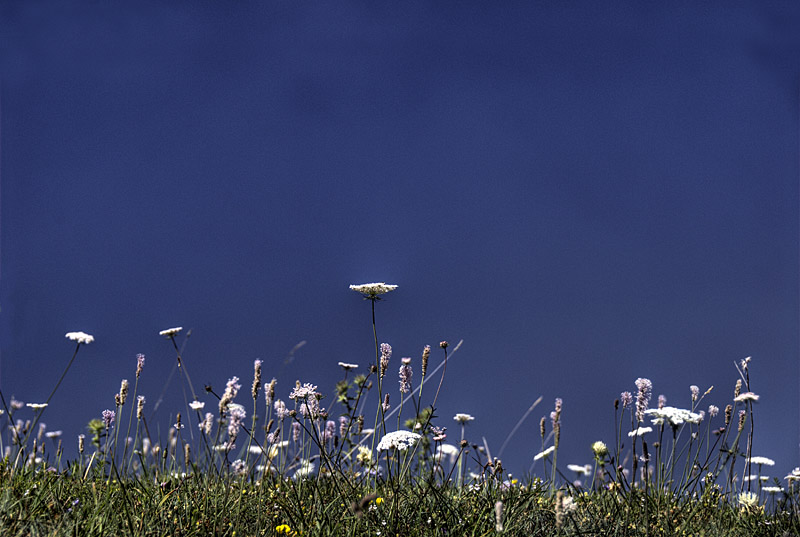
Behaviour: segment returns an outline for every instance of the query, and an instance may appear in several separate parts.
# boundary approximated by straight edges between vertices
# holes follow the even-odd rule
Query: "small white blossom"
[[[371,283],[355,285],[350,285],[350,289],[362,294],[367,298],[377,298],[377,296],[383,294],[393,291],[398,287],[397,285],[387,284],[383,282],[377,282],[375,283]]]
[[[751,401],[756,402],[759,400],[760,396],[752,392],[745,392],[734,398],[734,402],[740,402]]]
[[[180,332],[183,328],[184,327],[174,327],[172,328],[166,329],[159,332],[159,335],[169,338],[174,336]]]
[[[677,426],[686,422],[696,424],[700,422],[702,418],[700,414],[692,412],[688,410],[675,408],[675,407],[666,406],[658,409],[649,409],[644,412],[652,417],[652,423],[659,425],[665,422],[672,426]]]
[[[457,413],[454,417],[453,419],[457,422],[463,424],[474,420],[474,417],[469,414],[463,413]]]
[[[52,431],[44,433],[46,437],[51,439],[61,437],[63,433],[60,429],[56,431]]]
[[[628,437],[641,436],[649,432],[652,432],[653,429],[650,427],[640,427],[628,433]]]
[[[555,451],[555,448],[556,447],[552,446],[534,456],[534,461],[537,461],[545,457],[546,457]]]
[[[48,405],[48,403],[27,403],[26,406],[31,408],[34,410],[40,410],[46,408]]]
[[[69,332],[65,334],[65,337],[69,339],[78,343],[87,344],[94,342],[94,337],[84,332],[80,331],[78,332]]]
[[[358,368],[358,364],[354,364],[342,362],[338,362],[338,365],[344,369],[346,371]]]
[[[590,475],[592,472],[592,465],[586,465],[568,464],[567,467],[568,470],[575,472],[578,474],[586,475]]]
[[[196,400],[189,403],[190,408],[193,410],[198,411],[203,409],[205,405],[205,402],[197,401]]]
[[[773,494],[776,493],[783,492],[783,490],[781,487],[773,486],[764,486],[766,487],[762,487],[762,491]]]
[[[750,492],[741,492],[738,496],[738,501],[740,506],[744,508],[750,508],[758,506],[758,495],[754,493]]]
[[[783,479],[790,480],[796,480],[800,479],[800,467],[797,467],[788,475]]]
[[[418,442],[422,435],[408,431],[400,430],[388,433],[381,439],[377,447],[377,451],[385,451],[391,449],[397,449],[401,451],[404,451],[413,446]]]
[[[754,456],[750,458],[751,464],[771,466],[775,466],[775,461],[766,457]]]

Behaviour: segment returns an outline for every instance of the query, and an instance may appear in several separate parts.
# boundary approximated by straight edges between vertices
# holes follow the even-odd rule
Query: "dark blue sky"
[[[439,406],[440,422],[458,436],[452,414],[470,412],[469,439],[484,437],[495,450],[535,398],[545,397],[503,456],[509,469],[522,474],[539,448],[537,418],[550,413],[554,397],[564,398],[561,463],[589,463],[591,441],[613,438],[613,399],[644,376],[675,406],[689,406],[689,385],[716,386],[703,404],[728,404],[737,375],[732,363],[752,354],[753,390],[760,395],[754,453],[779,460],[773,475],[783,476],[798,460],[798,112],[800,40],[798,10],[757,2],[732,5],[557,3],[234,3],[184,2],[127,4],[6,1],[0,7],[0,256],[0,390],[27,402],[45,399],[74,348],[62,335],[77,329],[93,334],[44,417],[50,429],[63,429],[68,446],[90,418],[113,405],[120,379],[134,377],[136,353],[148,356],[139,391],[154,403],[176,359],[157,331],[178,325],[193,329],[184,357],[195,382],[220,387],[234,374],[250,382],[253,359],[264,359],[266,379],[278,374],[278,395],[285,399],[297,378],[330,394],[339,375],[338,360],[366,364],[374,357],[368,304],[347,288],[349,284],[383,280],[401,286],[378,306],[379,339],[392,344],[397,367],[401,356],[413,356],[417,380],[422,345],[465,340],[450,364]],[[177,381],[159,412],[163,427],[180,408]],[[306,339],[290,366],[281,366],[289,349]]]

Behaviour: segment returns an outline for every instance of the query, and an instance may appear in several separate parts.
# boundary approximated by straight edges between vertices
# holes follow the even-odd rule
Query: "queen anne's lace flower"
[[[387,284],[383,282],[378,282],[372,283],[354,285],[350,285],[350,289],[363,294],[365,298],[373,299],[378,298],[378,295],[384,294],[393,291],[398,287],[397,285]]]
[[[759,400],[760,396],[752,392],[745,392],[734,398],[734,402],[740,402],[751,401],[756,402]]]
[[[40,410],[46,408],[48,405],[48,403],[26,403],[26,406],[31,408],[34,410]]]
[[[69,339],[78,343],[88,344],[94,341],[94,337],[84,332],[81,331],[77,332],[69,332],[65,334],[65,337]]]
[[[174,327],[172,328],[166,329],[159,332],[159,335],[169,338],[174,336],[180,332],[183,328],[184,327]]]
[[[775,466],[775,461],[766,457],[754,456],[749,459],[751,464],[771,466]]]
[[[454,417],[453,419],[457,422],[463,424],[474,420],[474,417],[468,414],[464,413],[457,413]]]
[[[665,422],[671,426],[678,426],[686,422],[696,424],[700,422],[703,417],[699,414],[687,410],[666,406],[662,408],[646,410],[644,413],[651,416],[653,424],[659,425]]]
[[[630,437],[641,436],[653,430],[651,427],[640,427],[628,433],[629,438]]]
[[[381,439],[377,447],[377,451],[385,451],[391,449],[397,449],[400,451],[404,451],[413,446],[418,442],[422,435],[408,431],[400,430],[388,433]]]

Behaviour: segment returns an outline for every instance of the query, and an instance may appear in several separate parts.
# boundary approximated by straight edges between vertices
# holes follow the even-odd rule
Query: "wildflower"
[[[180,332],[183,328],[184,327],[174,327],[172,328],[166,329],[159,332],[159,335],[163,336],[167,338],[171,338],[173,337]]]
[[[381,439],[377,447],[377,451],[385,451],[391,449],[396,449],[400,451],[404,451],[413,446],[418,442],[421,437],[419,434],[402,430],[401,430],[388,433]]]
[[[568,464],[567,469],[576,473],[580,475],[590,475],[592,472],[592,465],[586,465]]]
[[[57,431],[52,431],[45,433],[45,437],[52,439],[58,438],[64,433],[60,430]]]
[[[775,466],[775,461],[766,457],[754,456],[749,459],[751,464],[771,466]]]
[[[246,467],[245,462],[240,459],[238,459],[231,463],[231,469],[232,473],[236,476],[243,476],[246,472]]]
[[[192,410],[199,411],[203,409],[205,405],[205,402],[203,402],[195,400],[190,403],[189,404],[189,405]]]
[[[282,400],[276,400],[274,404],[275,414],[276,412],[276,416],[280,421],[290,416],[290,412],[287,408],[285,404]]]
[[[456,458],[460,452],[460,450],[457,446],[450,444],[443,443],[437,446],[435,458],[438,462],[442,460],[443,456],[447,456],[451,464],[454,463]]]
[[[295,387],[291,393],[290,392],[289,398],[295,400],[301,400],[309,398],[309,396],[314,396],[318,395],[316,391],[317,387],[318,386],[307,383],[301,385],[298,380]]]
[[[344,369],[346,371],[352,370],[358,368],[358,364],[354,364],[342,362],[338,362],[338,365]]]
[[[391,407],[390,402],[390,394],[388,393],[386,394],[385,395],[384,400],[382,404],[382,409],[384,413],[388,412],[389,411]]]
[[[760,396],[752,392],[747,392],[743,393],[734,398],[734,402],[739,402],[752,401],[756,402],[759,400]]]
[[[102,412],[102,418],[106,429],[108,429],[113,423],[115,419],[115,411],[107,409]]]
[[[276,533],[281,534],[281,533],[289,535],[292,531],[290,526],[286,524],[278,525],[275,529]]]
[[[430,345],[425,345],[423,349],[422,358],[422,365],[421,369],[423,379],[426,375],[427,369],[431,349]]]
[[[698,400],[699,396],[699,387],[695,385],[691,385],[690,387],[691,397],[693,402]]]
[[[85,442],[85,435],[83,434],[79,434],[78,437],[78,449],[80,454],[84,454]]]
[[[758,495],[754,493],[750,492],[741,492],[738,496],[738,502],[741,507],[746,509],[756,507],[758,504]]]
[[[383,504],[384,503],[384,499],[381,497],[379,497],[375,499],[375,505],[379,506]]]
[[[627,391],[625,391],[620,394],[620,400],[624,409],[631,405],[633,400],[631,392]]]
[[[261,388],[262,366],[262,361],[257,358],[254,362],[254,377],[251,390],[252,396],[254,400],[258,398],[258,393]]]
[[[536,461],[548,456],[555,451],[555,446],[551,446],[545,450],[535,455],[533,460]]]
[[[363,466],[367,466],[371,464],[372,460],[372,453],[371,449],[365,446],[358,446],[358,452],[356,455],[356,461]]]
[[[315,469],[315,465],[313,462],[304,459],[300,463],[299,467],[293,475],[293,479],[301,479],[306,478],[312,475]]]
[[[764,486],[766,487],[762,487],[762,491],[772,494],[776,493],[783,492],[783,488],[776,486]]]
[[[629,432],[628,435],[630,437],[641,436],[653,430],[651,427],[638,427],[638,428],[634,430]]]
[[[65,337],[80,344],[88,344],[94,342],[94,337],[84,332],[80,331],[78,332],[69,332],[65,334]]]
[[[377,282],[375,283],[371,283],[355,285],[350,285],[349,288],[363,295],[365,299],[380,300],[378,295],[385,294],[394,290],[398,287],[397,285],[389,284],[382,282]]]
[[[658,397],[658,408],[660,409],[666,406],[667,399],[665,395],[661,394]]]
[[[224,416],[229,405],[237,395],[242,385],[238,383],[239,379],[237,376],[233,376],[227,383],[225,392],[219,402],[219,407],[218,407],[220,416]]]
[[[214,418],[213,413],[207,412],[203,420],[198,423],[198,426],[201,431],[207,435],[210,435],[211,431],[213,427]]]
[[[800,479],[800,467],[796,467],[791,473],[784,478],[784,479],[789,480],[796,480]]]
[[[231,403],[228,408],[228,434],[231,441],[234,441],[238,435],[241,426],[246,416],[246,411],[242,405]]]
[[[666,422],[672,427],[676,427],[686,422],[695,424],[699,423],[702,418],[699,414],[683,409],[666,406],[658,409],[649,409],[644,412],[652,417],[652,423],[659,425]]]
[[[29,407],[34,410],[40,410],[46,408],[48,405],[48,403],[27,403],[26,406]]]
[[[137,354],[137,363],[136,376],[138,379],[143,369],[145,360],[145,355],[140,353],[141,354]]]
[[[137,397],[137,420],[141,420],[143,416],[143,412],[145,401],[145,396],[141,395],[140,395],[138,396]]]
[[[265,398],[267,406],[271,405],[275,395],[275,387],[278,379],[273,378],[268,385],[264,387],[265,394]]]
[[[12,410],[18,410],[22,408],[22,407],[26,405],[21,401],[17,400],[12,397],[12,398],[10,402],[10,406]]]
[[[454,416],[454,420],[462,425],[474,420],[474,417],[468,414],[464,413],[458,413]]]
[[[605,443],[601,441],[596,441],[590,446],[595,456],[595,458],[600,459],[604,458],[609,452],[607,447]]]
[[[432,440],[435,442],[440,442],[445,440],[447,435],[445,433],[447,427],[440,427],[432,426],[431,431],[433,435]]]
[[[400,366],[399,375],[400,393],[406,393],[410,392],[411,388],[411,381],[413,372],[411,366],[404,363],[404,364]]]
[[[387,343],[381,343],[380,348],[380,378],[382,379],[388,366],[392,353],[392,347]]]
[[[751,360],[751,357],[745,357],[747,358],[741,360],[740,364],[742,369],[745,370],[749,369],[748,368],[748,366]]]
[[[348,416],[339,416],[339,433],[340,437],[345,437],[349,429],[350,421]]]
[[[292,422],[292,441],[296,443],[297,443],[300,438],[302,430],[302,428],[301,424],[295,421],[296,422]]]
[[[120,402],[119,406],[124,406],[128,395],[129,387],[127,379],[123,379],[121,382],[121,386],[119,394],[119,398]]]
[[[738,423],[738,431],[740,432],[743,430],[746,418],[746,411],[744,410],[740,410],[738,416],[739,416]]]
[[[495,514],[496,528],[496,532],[501,532],[504,530],[503,521],[504,516],[503,515],[503,502],[498,500],[495,504]]]
[[[639,422],[643,421],[644,417],[644,411],[647,410],[652,391],[652,383],[649,379],[643,378],[639,378],[634,382],[637,388],[636,409],[636,417]]]
[[[711,418],[715,417],[719,412],[719,407],[718,407],[714,405],[710,405],[708,409],[708,413]]]

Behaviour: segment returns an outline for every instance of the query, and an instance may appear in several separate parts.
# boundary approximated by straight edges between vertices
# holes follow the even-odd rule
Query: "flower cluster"
[[[404,451],[413,446],[419,441],[421,437],[419,434],[408,431],[401,430],[388,433],[381,439],[377,447],[377,451],[386,451],[390,449],[396,449],[400,451]]]
[[[350,285],[350,289],[362,294],[367,299],[379,300],[379,295],[393,291],[398,287],[397,285],[387,284],[383,282],[378,282],[372,283],[354,285]]]
[[[673,427],[677,427],[685,422],[696,424],[703,420],[701,415],[688,410],[667,406],[657,409],[649,409],[643,413],[651,416],[653,424],[658,425],[666,423]]]
[[[94,337],[82,331],[76,332],[69,332],[65,334],[65,337],[80,344],[88,344],[94,342]]]

